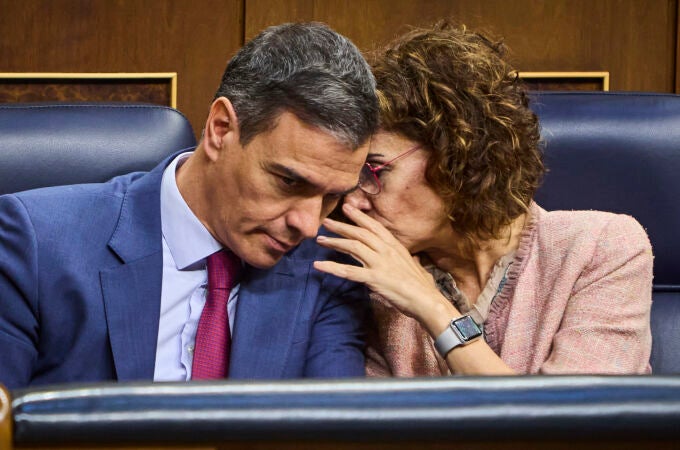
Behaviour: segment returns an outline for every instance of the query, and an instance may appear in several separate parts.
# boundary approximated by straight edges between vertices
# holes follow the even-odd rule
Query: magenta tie
[[[231,338],[227,306],[231,289],[236,284],[241,267],[240,259],[226,248],[207,257],[208,285],[208,291],[205,305],[199,320],[196,337],[192,369],[192,379],[221,379],[227,377],[229,369],[229,361]]]

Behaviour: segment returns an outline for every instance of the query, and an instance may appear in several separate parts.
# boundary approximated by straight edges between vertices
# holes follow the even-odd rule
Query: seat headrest
[[[636,218],[648,232],[655,254],[654,285],[680,285],[680,272],[677,261],[680,250],[680,116],[680,96],[671,94],[608,92],[546,92],[532,94],[532,108],[540,118],[541,134],[545,147],[545,160],[548,171],[536,197],[538,203],[547,209],[595,209],[629,214]]]
[[[175,109],[156,105],[107,103],[90,103],[52,104],[39,103],[35,104],[0,104],[0,194],[47,186],[105,181],[116,175],[134,171],[149,170],[167,156],[179,150],[195,145],[194,133],[187,119]]]

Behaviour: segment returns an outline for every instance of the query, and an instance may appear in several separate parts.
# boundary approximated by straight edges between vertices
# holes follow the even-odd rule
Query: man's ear
[[[237,116],[232,104],[226,97],[219,97],[212,103],[206,123],[203,138],[203,146],[206,154],[210,159],[215,160],[228,142],[239,142],[239,129]]]

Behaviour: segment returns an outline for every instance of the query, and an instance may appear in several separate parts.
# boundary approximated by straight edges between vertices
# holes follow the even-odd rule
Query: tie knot
[[[227,249],[223,249],[208,256],[207,260],[208,282],[211,289],[231,289],[238,281],[241,269],[241,261],[234,253]]]

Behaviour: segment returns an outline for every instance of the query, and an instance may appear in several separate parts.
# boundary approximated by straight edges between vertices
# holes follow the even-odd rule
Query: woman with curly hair
[[[373,138],[358,189],[346,197],[342,211],[353,224],[327,219],[323,224],[341,237],[317,237],[319,244],[352,255],[362,266],[343,265],[327,261],[315,262],[316,269],[366,284],[370,288],[374,323],[370,330],[367,354],[367,375],[374,376],[478,375],[595,373],[618,374],[648,373],[651,347],[650,316],[653,255],[645,231],[632,217],[596,211],[546,211],[532,200],[544,172],[537,117],[530,111],[526,90],[503,55],[503,46],[465,28],[442,23],[428,29],[415,29],[390,44],[373,62],[381,109],[381,130]]]

